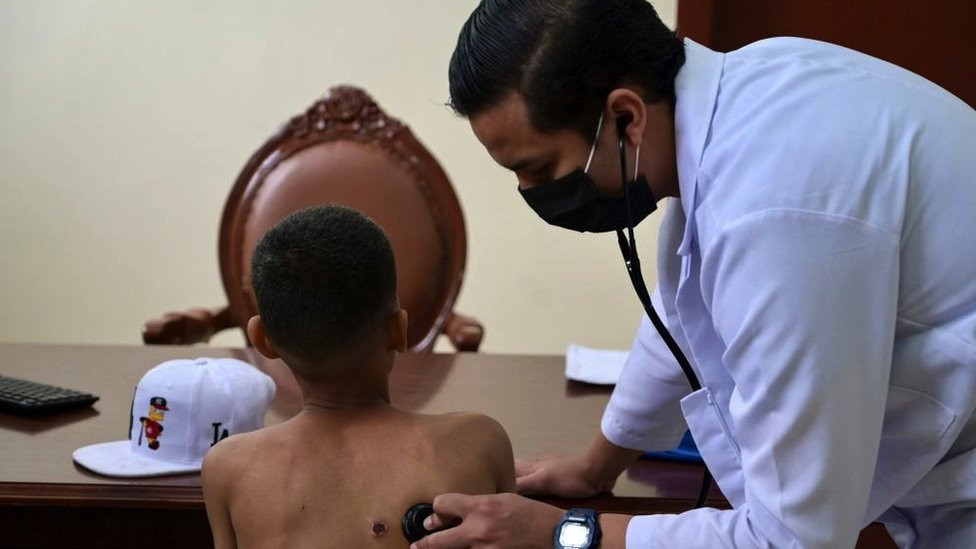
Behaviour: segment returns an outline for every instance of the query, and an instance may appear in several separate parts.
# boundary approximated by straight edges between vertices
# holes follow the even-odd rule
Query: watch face
[[[559,543],[562,547],[569,548],[579,548],[586,547],[590,540],[590,530],[587,526],[580,524],[569,523],[562,526],[559,535]]]

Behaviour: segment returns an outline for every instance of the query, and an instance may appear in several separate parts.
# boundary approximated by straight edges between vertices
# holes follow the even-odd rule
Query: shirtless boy
[[[206,507],[216,547],[269,547],[405,548],[409,545],[400,527],[401,516],[414,504],[432,501],[435,495],[448,492],[479,494],[514,491],[514,466],[510,441],[498,422],[479,414],[420,415],[399,410],[390,405],[388,378],[397,352],[406,348],[407,313],[398,306],[393,253],[383,231],[363,215],[346,207],[313,207],[289,216],[270,230],[256,247],[252,263],[252,281],[260,314],[250,319],[246,330],[255,348],[268,358],[282,358],[294,374],[304,397],[304,410],[287,422],[222,440],[207,453],[202,472]]]

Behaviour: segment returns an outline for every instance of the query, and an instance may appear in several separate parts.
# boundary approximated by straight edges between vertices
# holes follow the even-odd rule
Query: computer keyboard
[[[73,408],[88,406],[97,401],[100,397],[94,395],[53,385],[5,376],[0,376],[0,410],[16,414],[29,416],[45,414]]]

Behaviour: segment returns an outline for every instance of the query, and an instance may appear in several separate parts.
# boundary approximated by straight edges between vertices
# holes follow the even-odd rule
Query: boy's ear
[[[246,329],[247,334],[250,341],[254,348],[267,358],[272,359],[279,358],[279,355],[267,337],[266,331],[260,316],[256,315],[249,319]]]
[[[401,352],[405,352],[407,345],[407,338],[408,316],[407,312],[403,308],[398,308],[391,317],[388,334],[389,348]]]

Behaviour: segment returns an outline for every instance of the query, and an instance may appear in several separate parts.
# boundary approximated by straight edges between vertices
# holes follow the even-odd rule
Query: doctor
[[[435,499],[430,529],[458,524],[415,543],[417,549],[504,547],[853,547],[863,526],[881,520],[902,547],[976,547],[976,114],[970,106],[925,79],[875,58],[825,43],[789,38],[765,40],[724,55],[673,36],[645,0],[483,0],[463,27],[450,67],[451,101],[495,161],[514,172],[522,198],[547,222],[576,231],[625,231],[646,217],[663,197],[673,197],[660,231],[659,284],[652,301],[679,348],[674,354],[645,317],[594,442],[585,454],[519,463],[519,492],[584,497],[612,487],[617,476],[645,450],[668,450],[689,427],[732,510],[699,509],[679,514],[631,517],[557,508],[516,495],[472,496],[445,494]],[[674,355],[686,355],[692,373],[684,375]],[[620,238],[630,260],[633,238]]]

